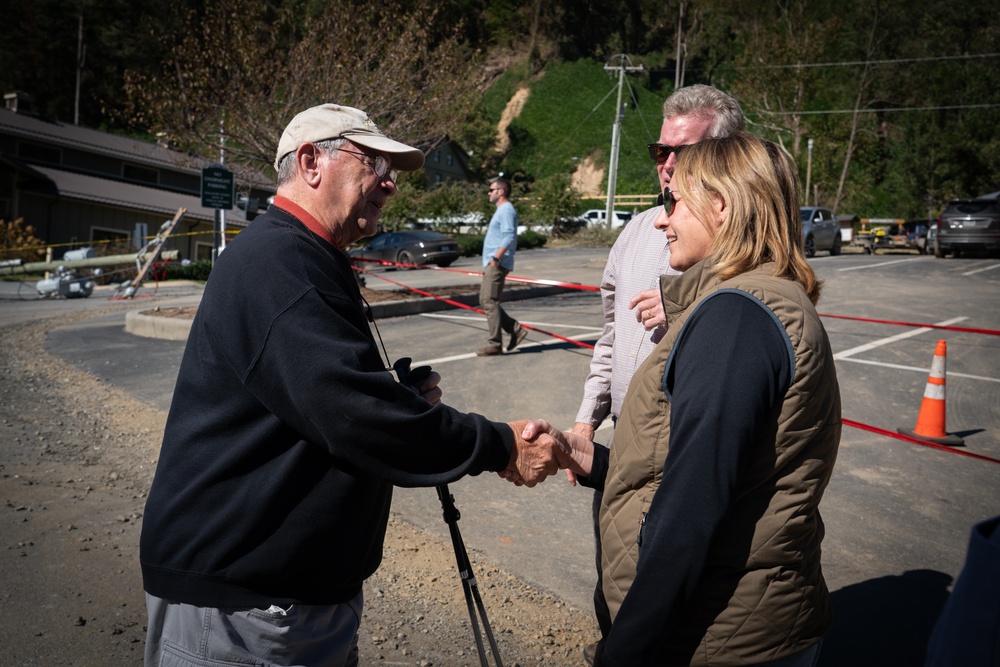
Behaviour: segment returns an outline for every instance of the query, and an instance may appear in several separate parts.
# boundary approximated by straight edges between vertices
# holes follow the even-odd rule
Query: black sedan
[[[382,260],[404,264],[414,264],[418,265],[433,264],[446,268],[459,257],[459,247],[456,240],[441,233],[429,231],[399,231],[381,234],[373,238],[366,246],[352,250],[348,253],[352,259]],[[371,263],[359,262],[360,266]]]

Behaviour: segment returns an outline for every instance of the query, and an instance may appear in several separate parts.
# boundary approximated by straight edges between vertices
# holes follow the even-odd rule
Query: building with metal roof
[[[201,172],[211,161],[176,151],[165,146],[33,116],[24,105],[31,98],[17,92],[4,95],[8,107],[0,110],[0,219],[13,220],[20,218],[35,229],[33,234],[56,248],[55,258],[61,256],[60,251],[83,246],[114,244],[121,251],[142,246],[146,236],[155,234],[165,220],[172,218],[180,207],[188,210],[167,244],[168,248],[178,250],[182,258],[207,259],[212,257],[215,209],[201,207]],[[249,185],[237,183],[238,200],[245,203],[249,200],[263,208],[274,191],[273,183]],[[256,206],[249,214],[238,208],[226,212],[226,229],[241,228],[256,215]]]

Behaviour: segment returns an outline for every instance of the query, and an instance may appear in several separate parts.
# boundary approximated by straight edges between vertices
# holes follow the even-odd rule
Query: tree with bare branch
[[[395,0],[373,4],[336,0],[318,4],[317,13],[304,15],[288,6],[276,7],[253,0],[218,0],[199,9],[180,10],[180,32],[153,36],[165,42],[170,55],[156,74],[130,71],[126,79],[129,117],[136,127],[154,130],[176,148],[207,157],[217,156],[224,139],[226,161],[242,183],[256,184],[267,177],[281,131],[298,111],[330,101],[366,110],[387,135],[421,146],[433,145],[466,116],[477,93],[473,80],[479,53],[461,43],[458,27],[435,26],[438,9],[431,0],[420,0],[404,12]]]

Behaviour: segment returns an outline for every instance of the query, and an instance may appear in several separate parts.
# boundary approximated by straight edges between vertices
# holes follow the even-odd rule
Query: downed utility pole
[[[56,271],[61,267],[71,269],[105,267],[131,263],[137,260],[142,261],[146,259],[146,251],[142,250],[138,256],[134,253],[119,255],[113,255],[71,260],[56,260],[52,261],[20,263],[20,260],[14,260],[0,264],[0,275],[10,275],[35,274],[46,271]],[[172,250],[170,251],[163,251],[159,254],[160,259],[171,260],[178,259],[179,251]]]
[[[133,280],[122,284],[111,299],[130,299],[134,296],[152,265],[160,255],[168,236],[183,217],[186,212],[186,208],[180,208],[172,220],[165,221],[154,238],[149,241],[136,255],[137,275]],[[140,257],[145,257],[145,263],[140,267]]]

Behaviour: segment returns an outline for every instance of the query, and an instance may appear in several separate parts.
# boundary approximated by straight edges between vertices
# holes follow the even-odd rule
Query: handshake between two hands
[[[517,485],[532,487],[562,469],[566,469],[570,482],[575,482],[575,475],[589,476],[593,460],[593,441],[573,433],[560,431],[543,420],[521,420],[508,423],[514,434],[515,442],[508,467],[497,475]]]
[[[590,439],[571,432],[561,432],[543,420],[519,420],[508,424],[513,432],[515,441],[508,467],[498,473],[501,477],[519,486],[532,487],[562,469],[566,470],[569,481],[575,484],[577,474],[589,477],[593,460],[593,444]],[[441,401],[442,392],[439,386],[441,376],[427,365],[410,370],[410,358],[405,357],[398,360],[393,366],[400,382],[432,404]]]

